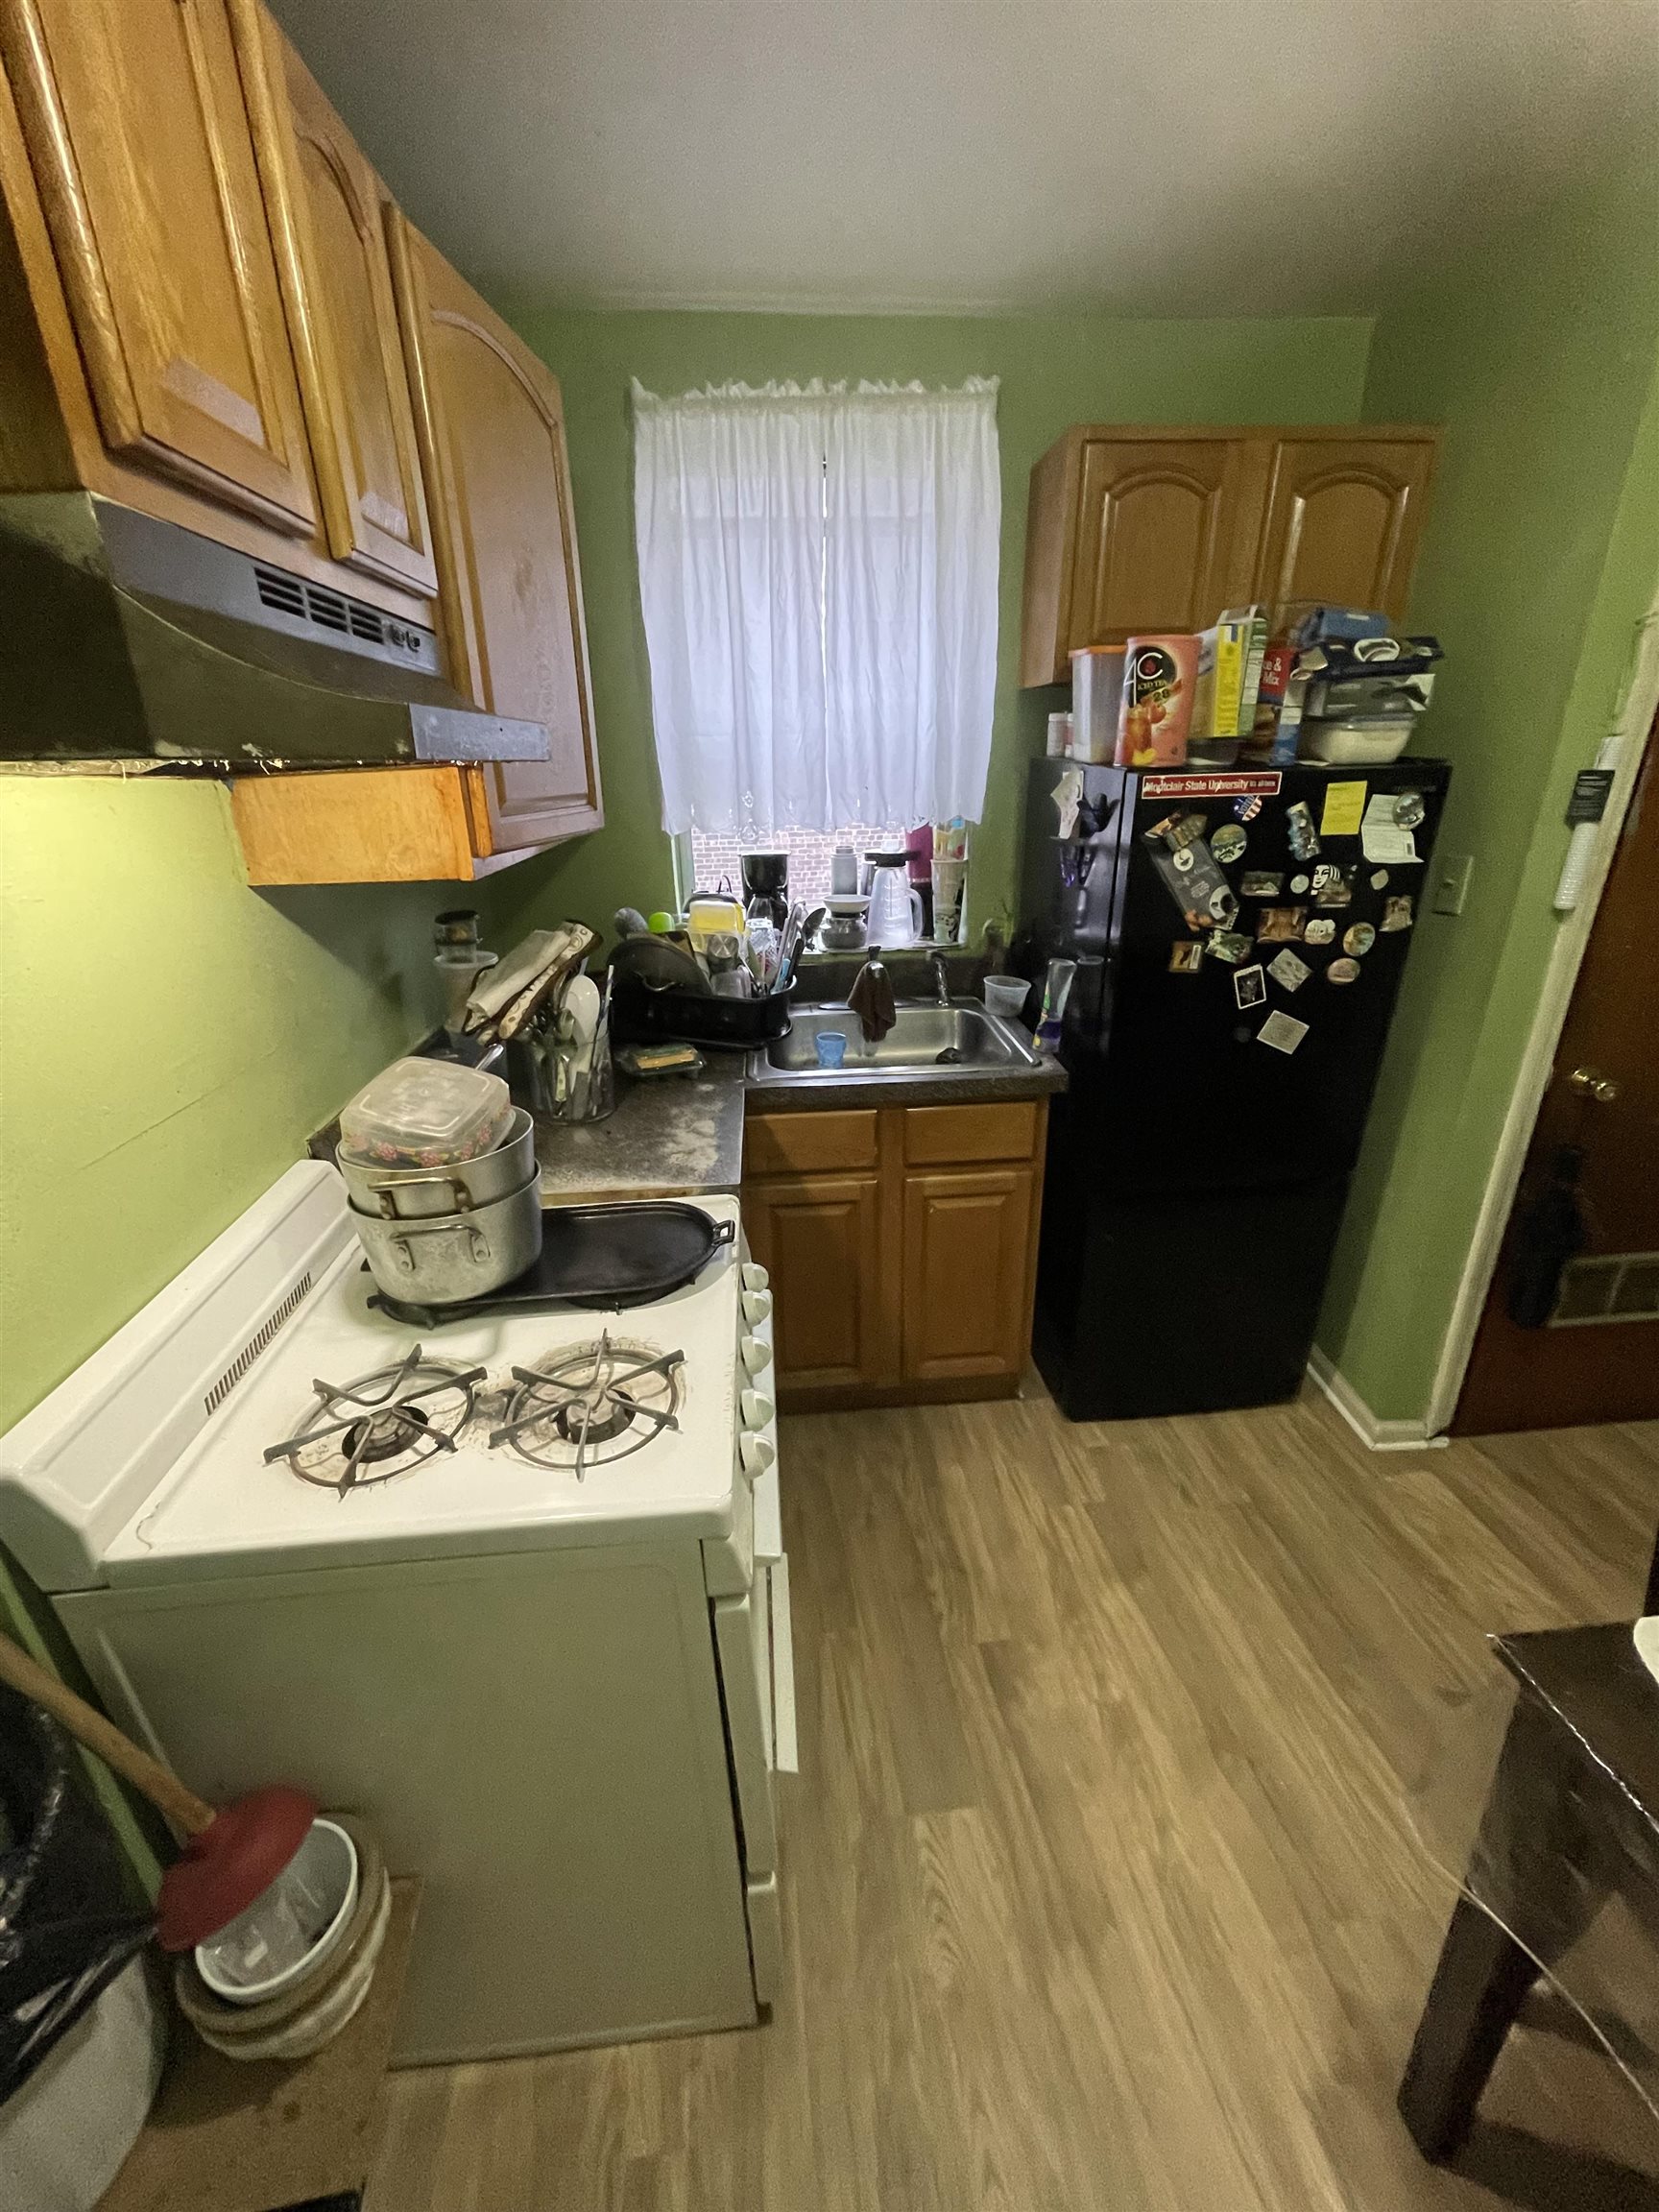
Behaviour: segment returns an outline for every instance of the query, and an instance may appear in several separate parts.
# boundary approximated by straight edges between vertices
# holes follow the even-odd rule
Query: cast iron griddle
[[[560,1307],[624,1309],[651,1302],[693,1280],[715,1251],[735,1238],[735,1222],[715,1220],[700,1209],[685,1203],[668,1201],[616,1206],[557,1207],[543,1210],[543,1244],[537,1262],[517,1279],[479,1297],[442,1306],[405,1302],[377,1290],[369,1303],[398,1320],[425,1329],[488,1314],[541,1311]]]

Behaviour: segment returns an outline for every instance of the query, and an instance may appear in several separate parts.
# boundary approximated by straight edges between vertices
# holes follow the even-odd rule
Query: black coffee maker
[[[750,914],[763,913],[781,930],[789,911],[788,883],[789,855],[784,852],[751,852],[740,854],[740,867],[745,911]]]

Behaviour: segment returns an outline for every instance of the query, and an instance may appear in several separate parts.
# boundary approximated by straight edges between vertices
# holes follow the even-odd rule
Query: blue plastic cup
[[[815,1046],[819,1068],[827,1070],[838,1070],[843,1063],[848,1040],[845,1033],[837,1030],[819,1030],[815,1036]]]

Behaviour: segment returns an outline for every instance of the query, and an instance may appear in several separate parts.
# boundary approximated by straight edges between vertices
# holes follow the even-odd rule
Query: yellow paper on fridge
[[[1368,785],[1363,780],[1331,783],[1326,790],[1319,827],[1321,837],[1357,836],[1360,831]]]

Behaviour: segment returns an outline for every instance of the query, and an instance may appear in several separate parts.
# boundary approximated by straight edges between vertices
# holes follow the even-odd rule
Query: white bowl
[[[242,1913],[195,1949],[195,1961],[206,1986],[226,2003],[250,2007],[270,1998],[316,1971],[338,1943],[349,1920],[358,1894],[359,1869],[357,1848],[349,1834],[333,1821],[318,1817],[284,1871]],[[274,1960],[270,1971],[260,1971],[261,1953]]]

